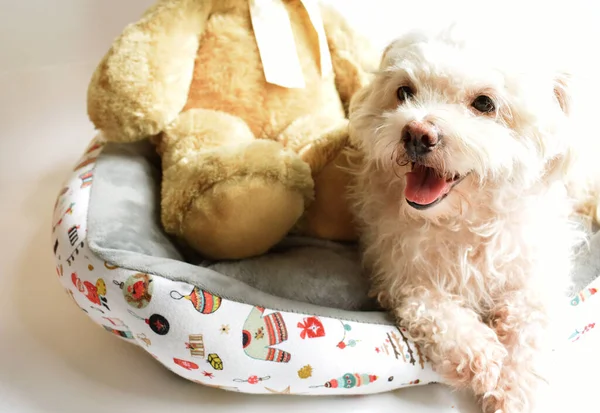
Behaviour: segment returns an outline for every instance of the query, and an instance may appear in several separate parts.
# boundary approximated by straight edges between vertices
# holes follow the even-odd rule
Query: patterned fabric
[[[211,314],[218,310],[221,305],[221,298],[217,296],[211,294],[196,287],[195,286],[189,295],[182,295],[176,291],[171,291],[171,297],[178,300],[182,298],[190,301],[194,307],[199,313],[206,314]]]
[[[288,363],[291,359],[291,354],[273,347],[288,340],[288,333],[286,325],[281,314],[277,312],[264,316],[265,308],[254,307],[244,324],[242,334],[242,346],[246,355],[254,359],[269,361],[280,363]]]
[[[87,246],[87,215],[96,159],[102,150],[103,142],[94,140],[67,180],[56,201],[52,234],[57,276],[71,300],[95,322],[108,332],[141,348],[166,367],[184,378],[207,386],[246,393],[324,395],[353,395],[384,392],[404,387],[441,381],[428,364],[419,346],[409,341],[403,331],[392,326],[337,319],[293,312],[275,311],[225,299],[184,282],[171,281],[156,274],[148,274],[117,266],[99,259]],[[569,347],[585,339],[598,339],[595,321],[600,313],[599,284],[597,280],[571,300],[568,331],[562,339]]]

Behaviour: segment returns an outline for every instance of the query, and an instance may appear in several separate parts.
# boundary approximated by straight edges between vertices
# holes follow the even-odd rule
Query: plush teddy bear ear
[[[571,111],[571,90],[570,92],[571,84],[571,75],[565,72],[561,72],[555,77],[554,84],[554,93],[559,105],[561,109],[566,115],[570,115]]]

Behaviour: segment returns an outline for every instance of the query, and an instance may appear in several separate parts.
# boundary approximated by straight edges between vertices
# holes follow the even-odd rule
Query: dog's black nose
[[[432,124],[415,121],[411,121],[402,129],[402,141],[408,154],[411,158],[417,156],[423,156],[430,152],[438,145],[440,138],[437,128]]]

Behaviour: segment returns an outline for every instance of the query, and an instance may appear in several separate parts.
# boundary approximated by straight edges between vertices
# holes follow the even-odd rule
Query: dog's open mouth
[[[423,210],[431,207],[439,203],[449,194],[453,187],[463,179],[463,176],[457,174],[452,176],[442,176],[433,168],[413,163],[411,172],[406,173],[406,180],[405,197],[408,204],[416,209]]]

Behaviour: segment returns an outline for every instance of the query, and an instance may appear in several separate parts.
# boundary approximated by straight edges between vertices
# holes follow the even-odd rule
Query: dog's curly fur
[[[351,105],[351,139],[360,163],[351,194],[356,214],[362,226],[365,264],[373,275],[373,293],[385,307],[390,309],[415,341],[422,344],[435,369],[453,386],[472,389],[480,399],[484,412],[531,412],[540,375],[538,361],[548,348],[552,315],[568,289],[573,247],[586,236],[572,220],[575,211],[596,217],[597,183],[593,182],[591,149],[574,94],[573,76],[541,64],[536,55],[525,60],[483,43],[483,48],[460,37],[454,28],[435,34],[413,32],[391,43],[385,51],[375,81],[358,93]],[[405,201],[406,175],[411,169],[411,161],[401,141],[401,130],[412,120],[436,125],[444,141],[426,157],[426,164],[443,176],[464,176],[443,201],[425,210],[415,209]],[[478,113],[471,105],[478,95],[491,96],[497,109],[490,113]],[[415,95],[398,100],[397,89],[408,85]]]

